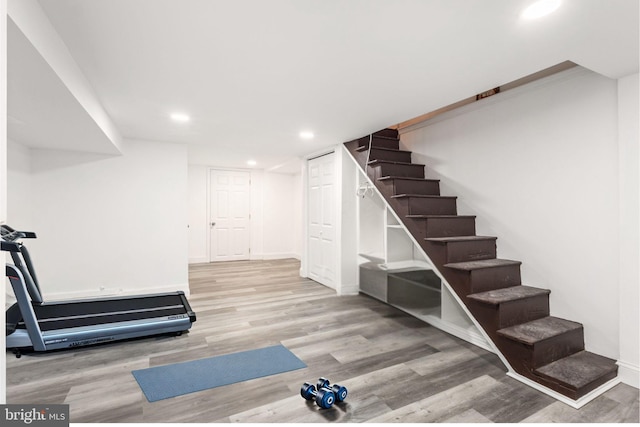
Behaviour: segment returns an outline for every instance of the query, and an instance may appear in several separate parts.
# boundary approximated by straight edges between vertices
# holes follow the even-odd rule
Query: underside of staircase
[[[384,129],[373,134],[344,144],[348,150],[433,263],[435,268],[447,282],[515,372],[545,387],[574,400],[579,399],[617,376],[617,366],[614,360],[585,351],[583,326],[579,323],[551,316],[549,308],[550,290],[522,285],[520,271],[521,261],[496,258],[497,236],[476,236],[475,216],[457,215],[456,197],[440,195],[439,180],[425,179],[425,165],[412,163],[410,151],[399,150],[399,133],[394,129]]]

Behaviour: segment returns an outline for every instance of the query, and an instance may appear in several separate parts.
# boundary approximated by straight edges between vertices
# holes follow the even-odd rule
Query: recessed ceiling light
[[[529,20],[536,19],[547,15],[553,12],[559,8],[561,4],[561,0],[540,0],[527,7],[521,14],[522,18]]]
[[[247,163],[247,165],[252,166],[254,166],[258,163],[254,160],[248,160]]]
[[[172,113],[170,116],[170,118],[174,121],[184,123],[190,121],[190,117],[186,114],[182,113]]]
[[[314,133],[309,131],[303,131],[299,133],[300,138],[305,139],[310,139],[314,138]]]

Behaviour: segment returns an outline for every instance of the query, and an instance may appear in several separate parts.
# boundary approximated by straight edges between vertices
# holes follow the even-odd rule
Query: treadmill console
[[[3,223],[0,227],[0,236],[4,241],[9,242],[14,242],[19,239],[26,238],[36,238],[36,234],[33,232],[22,231],[18,231]]]

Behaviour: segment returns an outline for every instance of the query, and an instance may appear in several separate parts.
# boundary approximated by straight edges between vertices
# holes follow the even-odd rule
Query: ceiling
[[[536,21],[524,21],[518,16],[531,0],[72,0],[38,0],[40,4],[122,136],[127,138],[188,144],[190,162],[229,167],[246,167],[247,159],[257,160],[256,168],[286,172],[297,169],[297,158],[428,112],[567,60],[615,79],[638,71],[638,0],[565,0],[556,13]],[[180,124],[168,119],[173,111],[188,113],[192,121]],[[315,138],[306,142],[298,137],[301,130],[313,130]]]

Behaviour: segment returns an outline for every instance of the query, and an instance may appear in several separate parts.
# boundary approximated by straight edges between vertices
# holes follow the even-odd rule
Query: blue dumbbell
[[[334,394],[337,402],[341,402],[345,400],[347,396],[348,392],[346,387],[336,384],[331,385],[329,380],[323,377],[320,377],[316,385],[317,389],[325,388],[331,390]]]
[[[331,408],[333,404],[336,400],[336,398],[332,390],[323,388],[316,390],[315,386],[309,383],[305,382],[301,388],[300,392],[302,397],[307,400],[313,400],[315,397],[315,401],[318,406],[325,409]]]

